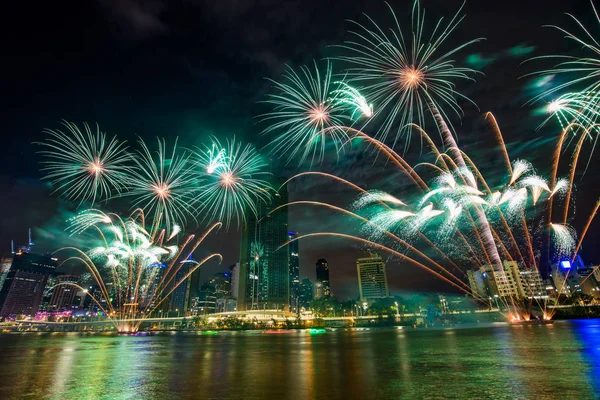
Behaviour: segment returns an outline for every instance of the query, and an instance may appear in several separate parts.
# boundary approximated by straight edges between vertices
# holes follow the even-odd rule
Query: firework
[[[570,129],[575,135],[581,131],[589,137],[592,137],[592,133],[598,133],[598,127],[596,123],[600,114],[600,109],[597,104],[600,100],[595,93],[583,92],[565,93],[549,103],[545,106],[545,113],[549,115],[540,126],[544,125],[554,118],[558,121],[564,130],[571,125]]]
[[[377,130],[376,136],[382,143],[395,128],[394,142],[405,136],[408,145],[410,124],[415,123],[423,127],[426,113],[431,113],[441,127],[441,120],[448,121],[446,108],[461,117],[462,111],[457,99],[470,100],[455,89],[455,80],[473,79],[469,76],[476,71],[469,68],[455,66],[451,57],[467,46],[478,41],[478,39],[469,41],[444,53],[439,50],[464,18],[460,15],[462,6],[446,26],[442,26],[441,19],[430,36],[425,36],[425,13],[418,0],[413,3],[412,14],[412,34],[404,35],[394,11],[389,6],[396,28],[387,34],[369,17],[370,27],[354,22],[358,29],[354,33],[355,39],[339,46],[350,53],[338,58],[352,65],[347,74],[351,82],[357,82],[364,86],[366,97],[378,105],[374,117],[381,116],[382,120]]]
[[[565,256],[570,257],[573,253],[576,246],[576,234],[575,230],[571,227],[567,225],[561,224],[551,223],[550,225],[553,231],[554,238],[553,242],[556,254],[559,258]]]
[[[86,123],[82,123],[83,131],[73,122],[62,121],[65,130],[56,130],[46,129],[45,133],[49,135],[46,141],[37,143],[47,149],[40,152],[45,160],[41,162],[46,166],[42,169],[47,175],[43,178],[51,181],[56,191],[69,199],[78,199],[82,202],[89,201],[93,204],[97,199],[106,200],[115,194],[121,193],[127,186],[126,172],[131,160],[126,150],[126,146],[115,138],[107,140],[106,134],[100,131],[97,124],[95,131]]]
[[[193,211],[193,198],[191,194],[194,189],[194,177],[192,173],[191,153],[185,152],[181,154],[177,154],[177,141],[174,145],[171,152],[169,152],[164,139],[157,139],[158,149],[154,154],[141,139],[139,143],[141,148],[133,158],[135,167],[131,168],[131,173],[128,177],[128,183],[130,190],[124,195],[133,197],[133,207],[141,207],[148,214],[153,214],[154,222],[157,226],[163,222],[169,228],[176,223],[181,224],[185,222],[188,216],[195,218]]]
[[[571,14],[567,14],[575,23],[579,29],[578,35],[556,25],[550,25],[548,26],[561,32],[567,39],[575,42],[578,46],[588,51],[588,55],[584,57],[580,57],[561,55],[553,55],[537,57],[533,59],[553,59],[559,61],[553,68],[536,73],[541,76],[564,76],[570,79],[549,89],[536,97],[535,100],[548,97],[567,88],[577,85],[578,86],[582,84],[587,86],[581,93],[591,94],[593,98],[597,98],[597,90],[600,86],[600,58],[596,58],[600,53],[600,45],[584,24]],[[593,1],[590,1],[593,14],[600,25],[600,18]],[[562,103],[555,103],[559,108],[562,107]]]
[[[247,211],[258,216],[258,203],[263,202],[268,202],[271,196],[269,183],[262,178],[270,175],[263,170],[267,165],[266,160],[258,154],[252,145],[243,145],[234,139],[227,142],[227,146],[222,146],[218,140],[214,137],[212,145],[203,150],[197,149],[194,156],[195,172],[199,177],[199,186],[195,188],[195,201],[197,212],[207,220],[216,220],[223,221],[228,227],[232,219],[236,220],[238,224],[246,221]],[[219,158],[219,162],[215,163],[215,158]]]
[[[119,332],[136,332],[145,319],[183,282],[198,268],[212,258],[223,259],[219,254],[212,254],[198,262],[188,258],[210,232],[219,227],[221,223],[213,224],[207,232],[194,241],[194,235],[190,235],[180,244],[164,244],[165,230],[146,229],[143,211],[138,210],[125,219],[114,213],[106,214],[98,210],[86,210],[71,219],[68,230],[73,234],[79,234],[87,230],[99,234],[99,244],[88,251],[70,247],[58,250],[62,252],[68,251],[75,254],[62,262],[75,259],[84,264],[89,272],[91,281],[98,285],[100,292],[99,297],[89,296],[115,325]],[[176,275],[183,265],[189,263],[193,264],[182,278],[176,279]],[[74,284],[69,284],[82,290],[84,289]]]
[[[400,200],[392,194],[376,190],[367,191],[350,182],[335,176],[318,172],[300,173],[298,177],[310,174],[331,178],[360,192],[350,211],[329,204],[309,201],[297,201],[289,204],[310,204],[327,207],[344,213],[362,222],[359,236],[334,233],[325,233],[340,237],[347,237],[394,254],[421,267],[430,268],[438,276],[476,297],[457,273],[466,276],[467,270],[477,267],[487,269],[499,287],[509,287],[503,262],[498,263],[497,259],[514,261],[525,267],[537,269],[540,255],[534,247],[546,233],[549,226],[554,231],[553,244],[559,255],[572,254],[575,247],[573,232],[563,225],[540,223],[539,213],[557,193],[564,193],[570,185],[569,180],[559,179],[551,186],[546,178],[536,174],[531,163],[525,160],[517,160],[511,163],[506,153],[507,169],[504,182],[492,190],[473,161],[461,152],[466,164],[462,167],[450,161],[445,162],[438,149],[433,148],[433,154],[440,166],[422,161],[422,166],[430,166],[435,173],[430,182],[414,185],[423,192],[416,197],[405,190],[401,193],[411,201]],[[529,312],[518,300],[506,295],[501,301],[511,315],[525,315]],[[431,255],[417,250],[426,245],[432,253],[442,257],[445,263],[452,265],[454,274],[434,260]],[[388,147],[381,145],[390,160],[400,160],[400,156]],[[486,228],[493,241],[485,240]],[[501,145],[503,140],[496,125]],[[538,304],[541,309],[545,309],[544,304]]]
[[[350,86],[344,82],[336,82],[339,84],[340,88],[332,92],[332,93],[337,95],[336,101],[341,105],[348,107],[351,114],[351,119],[353,120],[357,118],[357,112],[359,117],[370,118],[373,116],[373,105],[368,103],[364,96],[357,89]]]
[[[288,67],[282,82],[272,81],[277,93],[268,95],[267,103],[273,106],[273,111],[260,117],[261,121],[270,124],[264,129],[263,134],[278,134],[271,143],[273,154],[289,154],[288,161],[298,155],[301,163],[308,158],[312,162],[321,160],[325,152],[327,140],[339,149],[341,141],[347,137],[344,130],[335,129],[325,130],[327,128],[342,125],[346,117],[344,111],[348,103],[343,101],[338,101],[336,93],[332,89],[332,66],[328,62],[324,73],[320,73],[315,62],[314,71],[307,67],[301,67],[299,73]]]

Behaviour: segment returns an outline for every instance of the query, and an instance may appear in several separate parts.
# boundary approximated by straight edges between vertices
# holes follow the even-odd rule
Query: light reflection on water
[[[211,399],[386,399],[408,398],[579,399],[600,398],[600,320],[556,322],[550,326],[500,326],[472,329],[432,330],[403,330],[336,331],[314,336],[304,332],[276,335],[237,332],[208,335],[185,333],[140,337],[103,335],[55,334],[8,334],[0,336],[0,398],[95,399],[173,399],[180,398]]]

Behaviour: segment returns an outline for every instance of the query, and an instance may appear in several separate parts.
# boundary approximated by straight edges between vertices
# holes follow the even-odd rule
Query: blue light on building
[[[568,260],[564,260],[560,262],[562,268],[565,269],[570,269],[571,267],[571,262]]]

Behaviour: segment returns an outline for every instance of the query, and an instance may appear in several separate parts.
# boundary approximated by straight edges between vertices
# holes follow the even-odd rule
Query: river
[[[600,320],[565,321],[548,326],[518,326],[497,325],[477,328],[399,330],[395,329],[341,330],[315,335],[300,331],[290,333],[220,332],[216,334],[182,333],[167,333],[150,336],[121,336],[104,334],[52,333],[4,334],[0,336],[0,398],[61,399],[335,399],[588,399],[600,398]]]

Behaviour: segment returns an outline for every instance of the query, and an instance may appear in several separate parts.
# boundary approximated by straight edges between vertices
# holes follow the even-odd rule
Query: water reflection
[[[580,346],[579,351],[582,355],[585,361],[580,367],[587,371],[587,380],[596,394],[600,393],[600,320],[582,320],[573,322],[575,335]]]
[[[314,336],[304,332],[274,335],[259,333],[222,333],[212,336],[193,333],[140,337],[102,335],[88,336],[73,334],[4,334],[0,343],[2,358],[0,364],[0,399],[27,397],[67,400],[89,398],[123,399],[127,398],[166,399],[187,397],[201,399],[270,399],[274,398],[307,399],[487,398],[532,398],[541,399],[562,398],[591,399],[600,397],[600,320],[556,322],[553,326],[497,326],[477,329],[336,331]]]

